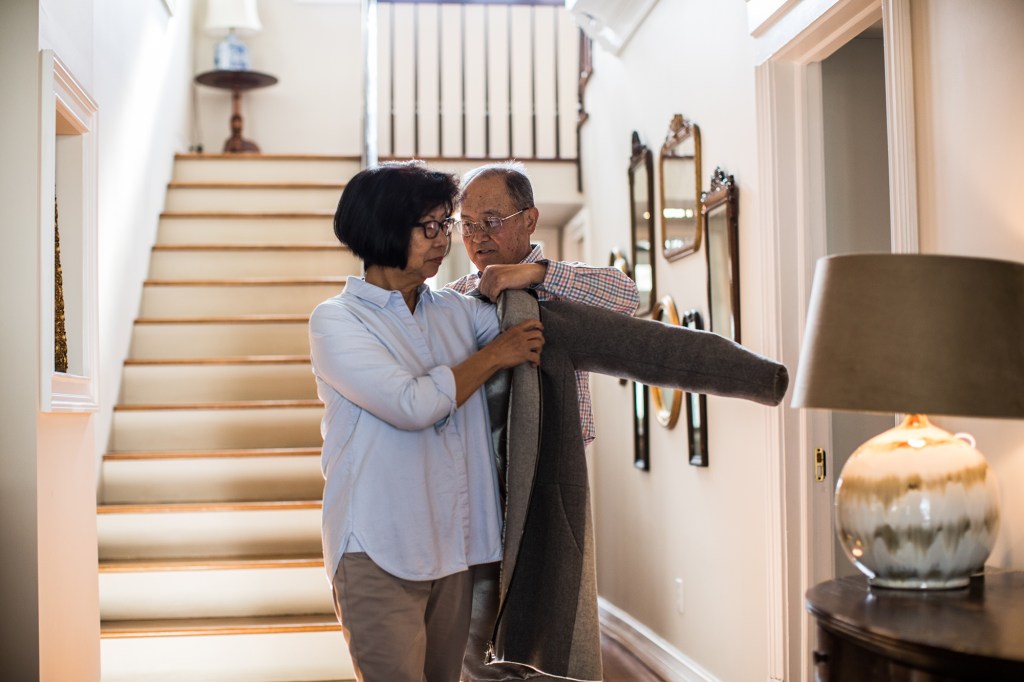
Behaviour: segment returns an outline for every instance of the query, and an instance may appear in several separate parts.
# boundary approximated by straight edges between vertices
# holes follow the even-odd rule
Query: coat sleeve
[[[577,370],[592,372],[625,378],[650,385],[682,389],[690,392],[745,399],[767,405],[778,405],[785,396],[789,380],[786,366],[753,352],[718,334],[668,324],[653,320],[629,317],[590,306],[560,301],[541,302],[541,320],[544,324],[545,352],[556,347],[567,353]]]

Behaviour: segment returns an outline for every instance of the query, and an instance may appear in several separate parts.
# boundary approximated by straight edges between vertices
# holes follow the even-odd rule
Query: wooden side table
[[[971,680],[1024,680],[1024,572],[988,572],[971,580],[969,587],[955,590],[912,591],[869,587],[864,576],[842,578],[815,585],[806,593],[806,607],[818,623],[818,639],[814,655],[816,680],[834,682],[850,680],[936,682]]]
[[[230,121],[231,135],[225,143],[223,152],[260,152],[259,147],[253,142],[242,137],[241,95],[243,91],[269,86],[278,82],[277,77],[256,71],[216,70],[202,73],[194,77],[197,83],[220,89],[227,89],[232,91],[232,115]]]

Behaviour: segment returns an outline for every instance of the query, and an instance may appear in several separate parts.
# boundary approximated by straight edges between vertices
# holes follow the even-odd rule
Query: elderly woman
[[[449,250],[453,208],[458,192],[457,178],[414,162],[385,164],[359,172],[345,187],[334,220],[335,235],[364,262],[365,277],[349,277],[343,292],[317,306],[310,318],[311,359],[320,398],[324,402],[322,467],[325,478],[322,527],[325,564],[333,586],[335,604],[359,679],[371,682],[458,681],[471,615],[472,566],[500,560],[502,549],[502,519],[484,395],[480,388],[496,371],[526,362],[538,365],[543,341],[540,322],[527,322],[500,333],[495,306],[448,289],[431,291],[424,281],[435,275]]]

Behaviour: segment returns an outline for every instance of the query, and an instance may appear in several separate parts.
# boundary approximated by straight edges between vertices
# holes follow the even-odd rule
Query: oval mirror
[[[682,400],[682,391],[678,389],[668,389],[652,385],[650,389],[655,415],[658,422],[669,429],[674,428],[679,418]],[[675,304],[671,296],[666,295],[654,306],[651,316],[654,320],[667,324],[678,326],[681,321]]]
[[[669,129],[659,155],[661,248],[665,258],[671,261],[695,252],[700,248],[703,221],[699,203],[701,192],[701,148],[699,127],[679,114],[675,114],[670,122]]]

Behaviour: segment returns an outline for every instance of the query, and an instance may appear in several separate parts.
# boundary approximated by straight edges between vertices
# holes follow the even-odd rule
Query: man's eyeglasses
[[[457,222],[454,218],[448,217],[441,221],[432,220],[413,224],[413,227],[418,227],[422,229],[426,239],[431,240],[435,239],[441,231],[446,237],[450,237],[451,233]]]
[[[456,221],[456,228],[460,234],[466,237],[471,237],[480,233],[485,233],[489,235],[496,233],[502,228],[503,222],[512,218],[524,212],[528,208],[525,208],[502,218],[494,217],[486,217],[480,222]]]

